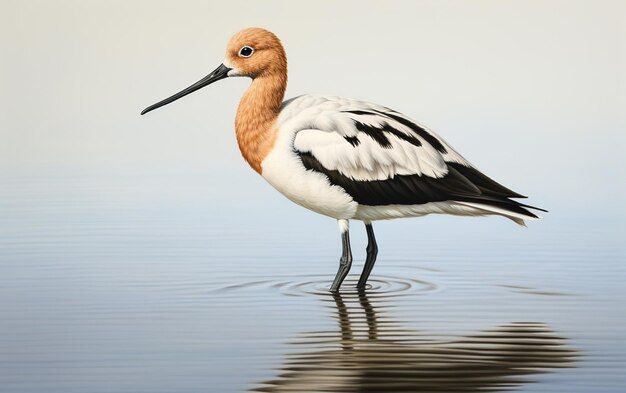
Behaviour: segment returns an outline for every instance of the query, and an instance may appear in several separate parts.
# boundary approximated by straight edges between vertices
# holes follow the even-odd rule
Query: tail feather
[[[487,214],[498,214],[506,217],[521,225],[525,226],[524,219],[535,220],[542,218],[527,209],[531,209],[546,212],[547,210],[518,202],[510,198],[526,198],[526,196],[517,193],[493,180],[476,169],[472,167],[449,163],[463,178],[473,185],[479,190],[479,194],[459,193],[455,199],[458,203],[478,209],[483,211]]]
[[[461,201],[457,201],[457,203],[475,208],[483,211],[488,214],[498,214],[510,219],[518,224],[522,226],[526,226],[524,220],[538,220],[543,218],[524,208],[527,207],[543,211],[547,211],[545,210],[524,205],[512,200],[507,200],[495,205],[492,201],[479,201],[475,202]]]

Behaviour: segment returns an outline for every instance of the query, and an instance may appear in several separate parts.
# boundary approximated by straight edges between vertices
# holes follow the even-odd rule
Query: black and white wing
[[[294,131],[293,147],[306,169],[326,174],[330,183],[342,187],[358,204],[371,206],[392,205],[417,205],[432,202],[452,201],[483,208],[494,213],[512,213],[513,218],[538,218],[526,208],[531,208],[509,198],[525,198],[492,180],[474,167],[439,136],[401,114],[388,108],[364,102],[336,97],[307,95],[285,102],[279,120],[281,128],[286,127]]]

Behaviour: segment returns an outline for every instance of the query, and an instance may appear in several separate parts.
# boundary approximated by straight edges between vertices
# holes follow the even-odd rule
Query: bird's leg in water
[[[348,273],[350,269],[352,262],[352,255],[350,246],[349,233],[349,227],[348,220],[338,220],[339,225],[341,230],[342,240],[342,255],[340,259],[340,265],[338,271],[332,284],[330,290],[334,292],[334,291],[338,291],[341,285]]]
[[[366,249],[367,253],[366,259],[362,273],[359,280],[357,284],[357,288],[364,289],[366,285],[369,276],[372,270],[376,260],[378,249],[372,225],[369,221],[366,225],[366,229],[368,240],[368,244]]]

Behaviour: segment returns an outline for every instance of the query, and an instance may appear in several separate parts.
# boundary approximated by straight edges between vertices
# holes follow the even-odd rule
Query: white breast
[[[293,202],[321,214],[338,219],[348,219],[354,216],[358,205],[342,188],[330,184],[327,177],[322,174],[306,170],[293,149],[293,143],[294,133],[287,132],[283,129],[279,134],[274,147],[262,163],[262,176],[275,188]]]

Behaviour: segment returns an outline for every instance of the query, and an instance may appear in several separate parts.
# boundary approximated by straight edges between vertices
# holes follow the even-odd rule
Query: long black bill
[[[141,116],[153,110],[168,104],[177,100],[183,97],[212,83],[225,78],[228,77],[228,72],[232,69],[227,67],[223,64],[222,64],[205,77],[197,82],[176,94],[144,109],[141,113]]]

